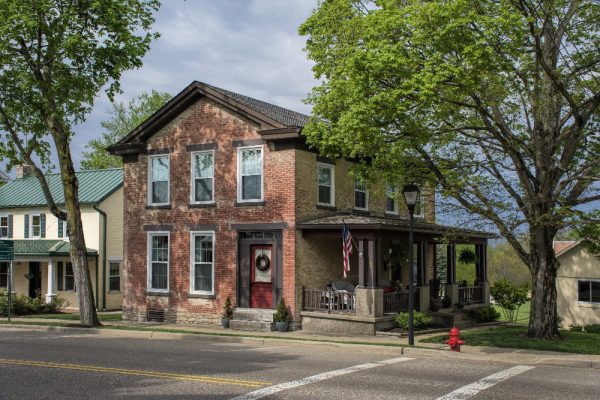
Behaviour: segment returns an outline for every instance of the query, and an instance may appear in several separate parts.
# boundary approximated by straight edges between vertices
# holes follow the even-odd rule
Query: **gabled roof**
[[[81,171],[76,173],[79,184],[79,200],[81,204],[96,204],[104,200],[123,185],[123,169],[113,169]],[[28,176],[10,182],[0,188],[0,208],[16,208],[39,207],[47,206],[46,200],[36,176]],[[52,196],[57,205],[65,205],[62,180],[60,174],[48,174],[46,178]]]
[[[409,220],[396,217],[382,217],[344,212],[337,212],[332,214],[298,223],[296,227],[301,230],[341,230],[344,223],[352,230],[400,231],[407,232],[409,228]],[[430,223],[415,219],[414,222],[414,232],[435,235],[445,235],[456,237],[491,239],[496,237],[496,235],[486,232]]]
[[[583,242],[579,241],[554,241],[553,246],[556,257],[562,256],[562,255],[575,248]]]
[[[5,172],[0,171],[0,182],[9,182],[11,180],[9,176],[4,173]]]
[[[42,239],[36,240],[31,240],[14,240],[14,252],[16,256],[70,256],[70,243],[62,240],[46,240]],[[88,255],[96,255],[98,251],[91,249],[87,249]]]
[[[298,132],[308,121],[310,117],[306,115],[272,104],[202,82],[194,81],[166,104],[116,144],[108,148],[112,154],[121,155],[139,153],[145,149],[144,143],[150,137],[200,98],[206,97],[259,124],[260,132],[281,134],[287,132],[294,132],[294,138],[299,138]]]

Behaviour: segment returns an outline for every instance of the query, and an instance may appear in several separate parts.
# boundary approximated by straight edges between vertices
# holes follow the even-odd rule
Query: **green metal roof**
[[[15,256],[70,256],[70,243],[62,240],[45,240],[41,239],[39,240],[14,240],[14,250]],[[98,255],[97,251],[92,249],[87,249],[88,255]]]
[[[93,170],[76,172],[79,184],[79,200],[81,204],[93,204],[101,202],[123,185],[123,170],[119,168],[117,169]],[[46,200],[36,176],[28,176],[10,182],[0,188],[0,208],[15,208],[47,206]],[[62,181],[60,174],[48,174],[46,177],[52,196],[57,205],[64,205],[64,197]]]

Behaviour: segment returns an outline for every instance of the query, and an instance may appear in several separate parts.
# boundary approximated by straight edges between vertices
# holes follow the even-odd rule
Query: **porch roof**
[[[15,256],[70,256],[70,243],[62,240],[48,240],[40,239],[38,240],[14,240],[14,252]],[[88,255],[97,255],[98,251],[91,249],[87,249]]]
[[[383,217],[344,212],[339,212],[329,215],[304,221],[297,224],[297,228],[302,230],[309,231],[341,230],[344,223],[352,230],[390,231],[403,232],[408,232],[409,228],[409,223],[408,219],[396,217]],[[490,239],[498,237],[496,235],[488,232],[467,229],[425,222],[416,218],[414,221],[414,229],[415,233],[419,233],[457,238],[463,237],[468,238]]]

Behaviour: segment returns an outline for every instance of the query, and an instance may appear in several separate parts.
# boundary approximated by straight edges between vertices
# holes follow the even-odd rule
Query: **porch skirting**
[[[376,331],[391,328],[395,326],[394,319],[396,315],[387,315],[380,317],[369,317],[344,314],[339,314],[320,312],[301,311],[302,321],[302,329],[304,330],[342,334],[359,335],[375,335]]]

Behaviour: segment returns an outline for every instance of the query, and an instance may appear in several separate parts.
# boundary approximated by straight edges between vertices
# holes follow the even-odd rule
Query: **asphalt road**
[[[397,349],[360,346],[339,346],[299,342],[265,342],[216,337],[174,338],[141,338],[129,333],[97,334],[84,331],[54,332],[2,327],[0,331],[0,399],[329,399],[387,399],[563,399],[569,397],[580,399],[600,399],[600,369],[518,365],[458,359],[423,357],[404,357]]]

